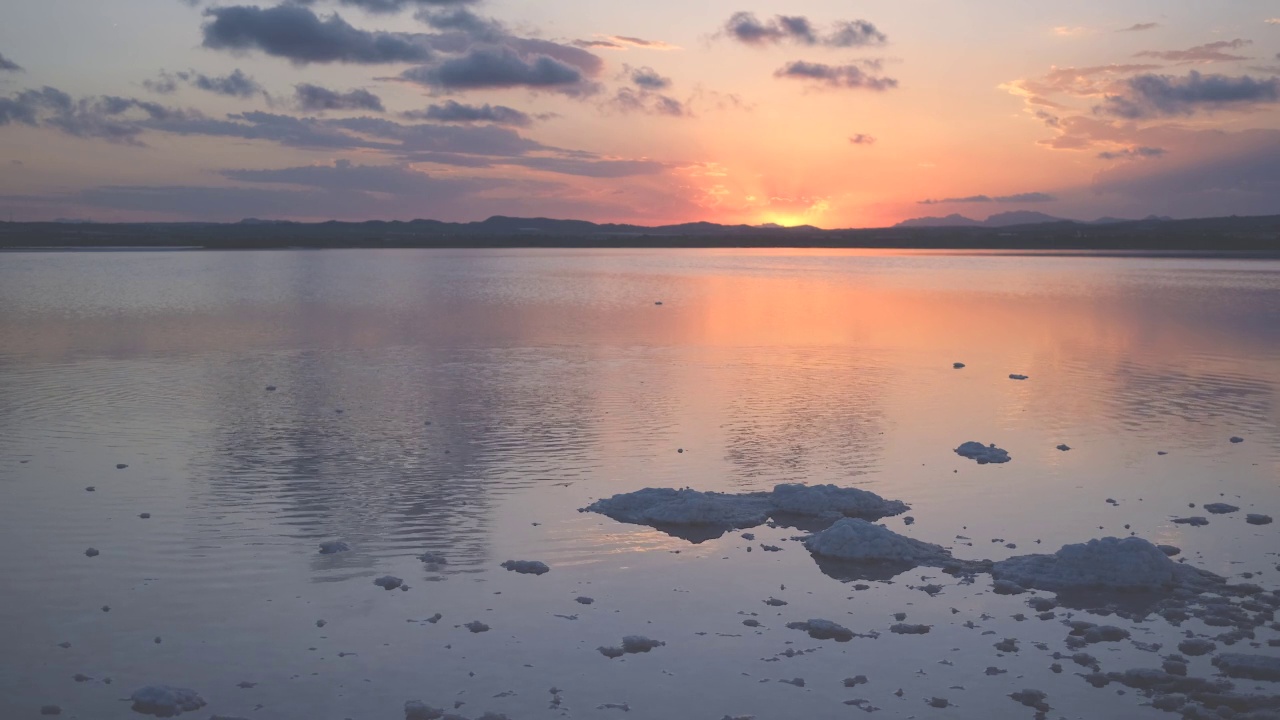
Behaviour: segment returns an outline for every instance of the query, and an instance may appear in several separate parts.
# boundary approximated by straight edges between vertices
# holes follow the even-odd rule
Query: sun
[[[762,216],[758,222],[762,225],[776,225],[784,227],[794,227],[806,224],[807,220],[803,215],[776,213],[769,213]]]

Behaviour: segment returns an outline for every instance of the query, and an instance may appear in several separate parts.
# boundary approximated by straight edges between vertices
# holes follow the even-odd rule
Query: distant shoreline
[[[1189,254],[1193,256],[1268,257],[1280,254],[1280,215],[1176,220],[1156,219],[1098,224],[1059,221],[996,227],[905,227],[829,230],[810,227],[785,228],[697,223],[649,228],[552,219],[496,217],[473,223],[448,223],[432,220],[304,223],[252,221],[230,224],[196,223],[0,223],[0,250],[44,251],[236,250],[271,249],[388,249],[615,248],[619,249],[740,248],[870,249],[1081,253],[1116,252]]]

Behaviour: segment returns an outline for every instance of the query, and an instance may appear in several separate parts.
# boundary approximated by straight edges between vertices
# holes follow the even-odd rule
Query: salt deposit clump
[[[161,685],[144,687],[134,692],[129,699],[133,702],[132,709],[136,712],[161,717],[172,717],[185,712],[197,710],[207,704],[194,690]]]
[[[981,442],[969,441],[962,444],[953,451],[957,454],[974,460],[979,464],[1000,463],[1010,462],[1011,458],[1006,450],[998,448],[993,444],[984,446]]]
[[[648,488],[596,501],[582,510],[603,514],[618,521],[660,527],[688,527],[713,528],[723,531],[760,525],[776,514],[826,518],[857,517],[875,519],[905,513],[910,508],[900,501],[886,500],[875,493],[857,488],[843,488],[832,485],[779,484],[770,492],[731,494],[684,489]]]
[[[854,638],[853,632],[842,626],[829,620],[819,619],[811,619],[804,622],[796,622],[788,623],[787,628],[792,629],[806,631],[811,638],[822,640],[832,639],[838,642],[848,642]]]
[[[1227,514],[1236,512],[1241,508],[1225,503],[1210,503],[1203,506],[1204,510],[1212,514]]]
[[[340,541],[326,541],[319,544],[319,554],[333,554],[350,551],[350,547],[347,543]]]
[[[940,546],[912,539],[898,534],[882,526],[857,518],[843,518],[827,529],[803,539],[803,544],[813,554],[834,559],[856,562],[868,562],[924,564],[945,562],[951,559],[949,552]]]
[[[632,635],[623,637],[621,647],[600,647],[596,649],[610,659],[616,658],[626,654],[648,653],[655,648],[665,646],[666,642],[654,640],[643,636]]]
[[[1212,664],[1229,677],[1257,680],[1280,681],[1280,657],[1231,653],[1223,653],[1213,659]]]
[[[1246,517],[1246,523],[1254,525],[1266,525],[1272,523],[1273,519],[1269,515],[1249,513]]]
[[[538,561],[525,561],[509,560],[502,563],[501,566],[509,571],[513,571],[522,574],[529,574],[540,575],[549,572],[550,568],[545,563]]]
[[[427,705],[420,701],[407,701],[404,706],[405,720],[438,720],[444,716],[444,711]]]
[[[402,586],[403,580],[394,576],[387,575],[374,580],[374,584],[386,590],[390,591]]]
[[[1197,572],[1193,569],[1176,563],[1157,547],[1146,540],[1134,537],[1123,538],[1108,537],[1081,544],[1067,544],[1055,554],[1035,554],[1015,557],[993,563],[991,575],[998,580],[1008,580],[1024,587],[1053,591],[1092,589],[1130,591],[1150,590],[1173,587]]]

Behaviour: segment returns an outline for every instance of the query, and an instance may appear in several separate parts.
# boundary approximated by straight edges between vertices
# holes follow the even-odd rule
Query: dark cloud
[[[856,65],[845,65],[839,66],[801,61],[793,61],[775,72],[775,77],[809,80],[831,87],[853,89],[864,89],[876,91],[883,91],[898,87],[897,79],[869,75]]]
[[[849,137],[849,143],[856,145],[871,145],[876,142],[876,138],[870,135],[862,133],[859,133]]]
[[[116,96],[101,96],[76,99],[57,89],[47,86],[37,90],[27,89],[0,100],[0,126],[15,124],[48,127],[76,137],[101,139],[120,144],[142,145],[138,137],[147,127],[148,123],[194,117],[194,113],[174,109],[154,103]]]
[[[352,27],[336,13],[322,19],[305,7],[285,4],[266,9],[253,6],[234,6],[210,8],[204,13],[212,19],[203,25],[203,45],[210,49],[243,50],[256,49],[271,55],[288,59],[296,64],[340,62],[372,64],[377,63],[418,62],[430,59],[431,55],[425,36],[403,33],[365,31]]]
[[[161,94],[170,94],[176,91],[180,83],[185,83],[202,90],[226,96],[246,98],[258,93],[266,92],[260,84],[237,68],[231,74],[224,76],[210,76],[193,70],[174,73],[162,71],[156,80],[147,80],[142,83],[146,89]]]
[[[662,90],[671,86],[671,79],[662,76],[652,68],[646,66],[638,68],[628,68],[631,81],[638,87],[648,90]]]
[[[402,79],[436,89],[450,91],[523,87],[575,95],[587,94],[594,89],[581,68],[546,54],[522,54],[512,47],[504,45],[496,47],[474,47],[464,54],[434,65],[411,68],[401,74]]]
[[[1234,55],[1223,51],[1230,49],[1239,49],[1251,44],[1251,40],[1235,39],[1234,40],[1213,42],[1184,50],[1156,51],[1145,51],[1136,53],[1134,57],[1148,57],[1168,61],[1184,63],[1204,63],[1246,60],[1247,56]]]
[[[616,49],[625,49],[624,45],[616,42],[605,40],[579,40],[572,42],[575,46],[583,48]]]
[[[15,72],[20,72],[24,70],[21,66],[5,57],[3,54],[0,54],[0,71]]]
[[[1182,216],[1260,215],[1280,214],[1280,129],[1258,129],[1230,132],[1219,130],[1192,130],[1174,127],[1162,127],[1144,131],[1144,135],[1160,135],[1160,144],[1175,148],[1157,163],[1141,162],[1117,162],[1096,175],[1091,190],[1104,198],[1110,196],[1130,203],[1144,212]]]
[[[339,160],[330,165],[320,165],[264,170],[228,170],[221,173],[226,178],[243,182],[285,184],[345,192],[369,192],[406,195],[424,194],[438,191],[446,185],[456,192],[462,189],[456,179],[445,182],[436,179],[425,173],[416,171],[404,166],[389,166],[357,165],[345,160]]]
[[[667,95],[645,89],[642,85],[639,89],[625,88],[620,88],[608,102],[608,106],[620,112],[629,113],[640,113],[672,117],[683,117],[691,115],[685,103]]]
[[[1049,202],[1057,200],[1055,196],[1041,192],[1029,192],[1009,195],[997,196],[979,195],[937,199],[929,199],[918,201],[918,204],[928,205],[941,204],[980,203],[1016,203],[1039,202]]]
[[[1280,78],[1259,80],[1249,76],[1232,77],[1218,74],[1203,75],[1195,70],[1184,77],[1148,74],[1127,79],[1123,93],[1107,96],[1100,110],[1108,114],[1129,119],[1137,119],[1160,116],[1190,115],[1200,110],[1214,110],[1244,107],[1261,103],[1274,103],[1280,101]]]
[[[421,111],[410,111],[403,114],[405,118],[413,120],[426,120],[450,123],[488,123],[519,127],[525,127],[531,125],[533,121],[532,117],[526,113],[506,106],[485,104],[480,106],[464,104],[449,100],[442,104],[434,104]]]
[[[415,18],[437,30],[448,32],[460,32],[477,39],[492,40],[503,37],[508,34],[501,24],[493,20],[481,17],[464,8],[455,8],[443,11],[423,10],[415,14]]]
[[[1148,22],[1144,23],[1138,23],[1122,29],[1118,32],[1139,32],[1154,29],[1160,26],[1159,23],[1153,22]]]
[[[722,32],[731,38],[749,45],[761,46],[790,42],[803,45],[824,45],[834,47],[858,47],[884,44],[888,38],[871,23],[864,20],[844,21],[836,22],[829,33],[821,33],[805,16],[792,16],[778,15],[764,22],[750,12],[741,11],[735,13],[726,21]]]
[[[383,112],[385,108],[380,98],[371,92],[363,89],[356,89],[343,93],[309,83],[295,85],[295,99],[300,109],[307,111],[345,110],[363,110]]]
[[[1157,147],[1139,146],[1113,151],[1106,151],[1098,153],[1097,157],[1106,160],[1150,158],[1157,157],[1165,154],[1165,149]]]

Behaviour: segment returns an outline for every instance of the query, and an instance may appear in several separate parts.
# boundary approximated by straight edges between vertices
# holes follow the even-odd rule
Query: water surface
[[[924,568],[862,591],[824,573],[783,526],[696,544],[578,510],[597,498],[648,486],[753,492],[784,482],[852,484],[910,504],[915,524],[885,520],[897,532],[951,547],[958,557],[996,559],[1129,532],[1181,547],[1189,562],[1222,575],[1278,588],[1277,526],[1246,525],[1244,512],[1280,513],[1280,261],[848,251],[360,251],[0,253],[0,643],[0,717],[34,717],[51,702],[77,718],[138,718],[121,699],[144,684],[194,687],[211,703],[194,717],[400,719],[410,698],[475,717],[491,711],[519,718],[622,717],[603,703],[630,703],[629,718],[843,718],[860,712],[842,701],[865,697],[887,717],[1031,717],[1005,695],[1028,686],[1047,691],[1056,717],[1170,718],[1113,689],[1094,690],[1027,642],[1064,650],[1060,622],[1012,619],[1026,604]],[[823,643],[783,626],[825,617],[881,638]],[[981,467],[950,452],[964,440],[994,442],[1014,455],[1009,465]],[[1127,643],[1096,650],[1107,670],[1159,666],[1159,658]],[[594,650],[636,633],[668,642],[651,653],[609,661]],[[1170,522],[1205,503],[1224,500],[1245,508],[1198,529]],[[1135,639],[1175,644],[1180,631],[1158,620],[1135,627]],[[898,611],[935,628],[927,637],[886,634]],[[537,578],[497,567],[511,558],[545,560],[553,571]],[[1025,641],[1018,657],[1000,656],[990,645],[1002,636]],[[385,593],[371,582],[389,573],[412,588]],[[426,550],[449,557],[444,570],[425,567],[415,557]],[[344,539],[352,552],[320,556],[318,542]],[[850,691],[839,680],[860,673],[872,682]],[[943,712],[923,703],[936,695],[956,704]],[[913,588],[929,582],[946,586],[935,598]],[[475,619],[493,628],[477,635],[459,626]],[[1207,657],[1193,660],[1194,673],[1212,675]],[[1260,629],[1257,653],[1276,631]],[[773,683],[801,676],[807,687]],[[752,612],[764,628],[742,626]]]

